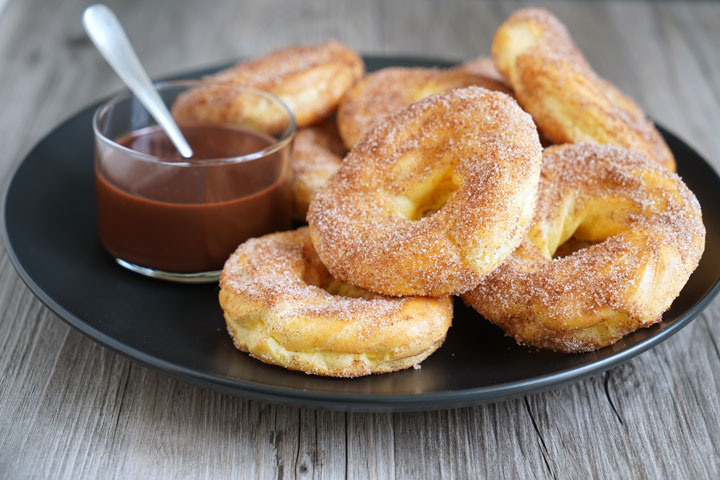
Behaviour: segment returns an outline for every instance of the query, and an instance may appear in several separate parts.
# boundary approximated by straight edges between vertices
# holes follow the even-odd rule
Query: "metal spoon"
[[[118,75],[163,129],[182,156],[186,158],[192,157],[193,151],[157,92],[135,53],[125,32],[117,18],[107,6],[101,4],[97,4],[86,8],[83,14],[83,24],[86,32],[96,47]]]

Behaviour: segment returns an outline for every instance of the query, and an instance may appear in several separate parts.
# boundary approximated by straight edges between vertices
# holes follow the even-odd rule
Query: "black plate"
[[[441,408],[487,402],[542,390],[594,374],[632,358],[679,331],[706,306],[719,289],[720,265],[720,212],[716,203],[720,182],[716,173],[697,153],[669,132],[660,129],[676,157],[680,173],[703,205],[708,247],[696,271],[659,325],[635,332],[613,346],[591,353],[568,355],[518,346],[498,329],[457,301],[455,319],[445,344],[422,364],[422,368],[356,379],[334,379],[311,376],[264,364],[234,349],[225,329],[215,285],[183,285],[148,279],[122,269],[103,251],[96,234],[91,117],[97,105],[93,105],[70,118],[45,137],[18,167],[7,190],[4,208],[4,233],[9,256],[22,279],[45,304],[68,323],[95,340],[150,367],[202,385],[258,399],[356,410]],[[367,57],[366,61],[369,71],[393,65],[449,66],[450,62],[408,58]],[[194,78],[209,71],[187,73]]]

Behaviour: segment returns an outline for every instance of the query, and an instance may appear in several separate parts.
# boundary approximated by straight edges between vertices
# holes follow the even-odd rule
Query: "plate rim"
[[[608,357],[586,364],[535,377],[487,386],[427,393],[382,394],[368,393],[342,393],[266,385],[240,379],[228,379],[178,365],[137,349],[101,332],[64,308],[45,292],[25,269],[15,253],[7,226],[7,204],[10,190],[18,172],[29,158],[53,133],[78,116],[93,110],[111,95],[77,110],[50,129],[25,153],[12,169],[4,186],[1,212],[2,220],[2,235],[10,262],[24,283],[41,302],[64,322],[92,340],[144,366],[192,384],[252,399],[280,403],[352,411],[408,411],[445,409],[495,402],[547,390],[603,372],[647,351],[678,332],[699,315],[720,291],[720,275],[702,298],[669,326],[642,341]],[[427,64],[450,65],[458,62],[434,57],[363,55],[364,60],[405,63],[415,62]],[[661,133],[675,138],[703,162],[714,175],[714,181],[720,185],[720,175],[709,162],[684,140],[660,125],[656,124]],[[224,63],[166,76],[156,81],[182,77],[187,78],[198,77],[210,71],[222,68],[230,63]]]

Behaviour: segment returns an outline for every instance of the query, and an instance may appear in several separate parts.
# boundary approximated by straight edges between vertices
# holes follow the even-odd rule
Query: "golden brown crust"
[[[566,352],[589,351],[612,344],[628,333],[657,322],[675,299],[697,265],[704,249],[705,232],[699,204],[692,193],[679,178],[643,154],[620,147],[581,143],[548,148],[545,152],[534,223],[520,247],[495,271],[483,280],[477,288],[463,295],[464,301],[521,343]],[[559,247],[571,237],[591,245],[562,257],[554,257]]]
[[[287,104],[295,116],[297,127],[307,126],[322,120],[334,112],[341,98],[360,78],[364,72],[364,65],[361,58],[347,46],[337,41],[329,41],[321,44],[293,46],[277,50],[259,58],[244,62],[206,78],[207,82],[248,85],[275,94]],[[218,97],[217,93],[210,89],[194,89],[179,98],[173,107],[173,115],[179,119],[223,121],[232,120],[232,111],[239,109],[233,98]]]
[[[390,298],[368,292],[333,279],[322,264],[312,246],[307,227],[296,230],[268,235],[245,242],[228,259],[221,275],[219,300],[224,311],[228,330],[236,347],[265,362],[313,374],[343,377],[352,377],[393,371],[417,365],[442,345],[452,320],[452,302],[450,298],[424,298],[418,297]]]
[[[319,124],[299,129],[294,142],[292,157],[292,167],[294,176],[292,188],[294,201],[293,212],[296,219],[305,220],[309,203],[314,195],[339,168],[347,151],[340,137],[335,119],[329,118]]]
[[[540,169],[541,151],[536,129],[531,119],[509,95],[477,87],[454,90],[423,99],[391,115],[376,125],[349,153],[340,169],[311,202],[308,217],[313,242],[321,258],[335,278],[390,296],[412,294],[434,296],[461,293],[475,286],[481,278],[499,265],[520,242],[531,221]]]
[[[374,72],[366,76],[346,94],[338,108],[338,123],[341,135],[346,146],[350,149],[369,130],[371,126],[388,115],[423,98],[456,88],[461,88],[474,85],[510,94],[511,91],[504,82],[495,78],[493,72],[487,63],[487,59],[478,59],[451,69],[391,67]]]
[[[545,136],[555,143],[589,142],[618,145],[645,153],[671,171],[676,169],[673,155],[660,134],[635,102],[596,74],[576,47],[563,24],[550,13],[542,9],[528,8],[514,13],[496,32],[492,46],[492,55],[499,70],[512,86],[518,101],[524,109],[530,113]]]

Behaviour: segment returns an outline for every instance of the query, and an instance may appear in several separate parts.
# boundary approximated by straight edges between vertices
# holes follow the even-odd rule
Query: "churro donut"
[[[475,85],[494,90],[510,93],[510,89],[502,82],[484,73],[486,69],[490,72],[489,67],[478,58],[474,61],[451,69],[390,67],[368,74],[344,96],[338,108],[337,116],[340,133],[346,146],[350,149],[368,131],[373,124],[390,114],[416,101],[434,94],[454,89]]]
[[[299,129],[294,142],[292,157],[292,168],[294,175],[292,187],[294,200],[293,209],[294,216],[299,220],[305,220],[308,207],[313,195],[325,184],[330,177],[340,166],[347,151],[339,135],[335,119],[329,118],[319,124]]]
[[[438,296],[461,293],[477,285],[481,278],[499,266],[521,241],[532,219],[541,161],[541,148],[533,121],[508,95],[478,87],[469,87],[445,92],[416,102],[381,121],[352,149],[337,172],[313,199],[308,214],[311,236],[320,257],[334,277],[373,291],[389,295],[419,295]]]
[[[463,296],[464,301],[521,343],[566,352],[588,351],[610,345],[632,331],[658,322],[681,290],[698,263],[704,249],[705,232],[698,201],[677,175],[664,168],[641,153],[620,147],[582,143],[548,148],[545,152],[534,224],[520,246],[498,269],[482,280],[479,286]],[[575,248],[587,246],[558,258],[556,252],[569,238],[576,241]]]
[[[240,84],[250,86],[275,94],[285,102],[293,113],[298,127],[309,125],[318,122],[333,113],[342,97],[360,78],[364,72],[364,65],[361,58],[350,48],[337,41],[330,41],[320,44],[294,46],[277,50],[259,58],[242,63],[205,78],[215,84]],[[172,114],[179,120],[201,120],[217,122],[232,122],[238,111],[254,108],[262,110],[263,104],[247,106],[248,99],[231,93],[230,89],[221,87],[195,88],[181,95],[174,104]]]
[[[532,115],[539,128],[554,143],[590,142],[623,146],[646,154],[670,170],[675,171],[675,163],[673,155],[660,134],[635,102],[596,74],[576,47],[564,25],[550,13],[541,9],[530,8],[519,10],[503,23],[496,33],[492,45],[492,55],[498,68],[512,86],[516,97],[521,106]]]
[[[236,347],[267,363],[318,375],[349,377],[394,371],[417,365],[442,345],[452,320],[452,302],[449,297],[439,298],[406,297],[402,298],[385,297],[333,280],[314,251],[306,227],[298,230],[267,235],[244,243],[228,258],[221,275],[219,300],[224,313],[228,330]]]

